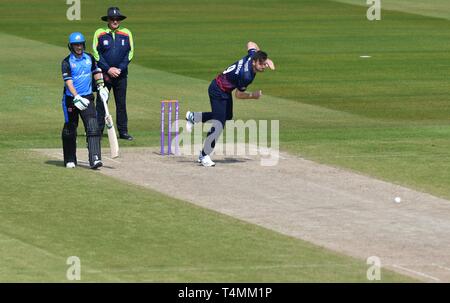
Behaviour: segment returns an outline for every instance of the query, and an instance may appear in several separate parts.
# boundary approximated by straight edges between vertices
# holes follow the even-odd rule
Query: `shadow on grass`
[[[174,154],[170,155],[165,154],[163,155],[159,152],[154,151],[152,154],[160,156],[163,158],[165,157],[174,159],[176,162],[183,163],[189,163],[198,164],[197,160],[196,156],[194,160],[190,158],[188,159],[186,155],[180,156],[172,155]],[[226,164],[239,163],[244,163],[250,161],[254,161],[254,159],[246,158],[242,158],[226,157],[222,159],[215,159],[212,156],[212,160],[216,163]]]
[[[63,161],[53,160],[49,160],[45,161],[45,164],[50,165],[52,165],[60,167],[64,167],[64,163]]]
[[[65,168],[64,163],[63,161],[53,160],[48,160],[44,162],[48,165],[53,165],[58,167]],[[78,161],[77,166],[85,169],[91,169],[88,163],[84,161]],[[106,169],[114,169],[116,168],[111,166],[103,164],[103,166],[97,170]]]
[[[252,159],[244,158],[226,158],[222,159],[212,159],[215,163],[226,164],[240,163],[244,163],[249,161],[253,161]],[[201,165],[197,162],[196,158],[195,160],[185,159],[180,159],[176,161],[180,163],[191,163]]]
[[[226,158],[222,159],[212,160],[216,163],[226,164],[237,163],[242,163],[250,161],[252,161],[252,159],[244,158]]]

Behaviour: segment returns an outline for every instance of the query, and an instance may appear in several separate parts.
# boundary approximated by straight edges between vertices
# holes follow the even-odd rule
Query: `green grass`
[[[302,241],[275,233],[189,204],[137,186],[121,183],[88,170],[80,169],[68,171],[62,168],[60,162],[47,159],[30,152],[19,150],[9,151],[0,148],[0,168],[2,172],[2,184],[7,184],[0,193],[0,281],[64,281],[67,268],[66,259],[70,256],[77,256],[81,259],[82,271],[82,281],[216,282],[223,281],[248,282],[256,281],[275,282],[314,281],[364,281],[367,267],[363,262],[326,251]],[[410,281],[409,279],[383,270],[383,281]]]
[[[448,19],[450,19],[450,7],[448,1],[444,0],[433,0],[429,1],[415,0],[389,0],[387,1],[381,1],[381,6],[382,10],[393,10],[410,13],[427,16]],[[364,6],[368,7],[366,1],[360,0],[333,0],[333,1],[357,5]]]
[[[280,145],[282,149],[324,163],[340,166],[450,199],[450,174],[448,156],[450,148],[448,120],[450,109],[447,99],[450,92],[446,78],[450,70],[446,63],[450,58],[449,34],[444,30],[450,21],[393,11],[383,11],[383,21],[371,23],[365,19],[365,8],[328,1],[259,1],[188,1],[116,1],[129,18],[123,23],[133,31],[136,41],[136,57],[130,68],[129,93],[130,132],[137,137],[135,142],[121,142],[122,147],[158,145],[158,101],[167,98],[180,98],[182,114],[186,109],[201,110],[208,109],[207,85],[214,76],[243,54],[247,40],[255,40],[277,63],[277,72],[260,74],[250,89],[263,88],[265,98],[256,102],[235,101],[235,119],[280,119]],[[66,5],[62,2],[46,0],[1,2],[0,10],[7,12],[0,22],[2,46],[0,50],[0,81],[5,89],[0,90],[0,152],[2,156],[0,182],[11,185],[1,191],[2,218],[1,241],[9,241],[8,250],[1,251],[0,280],[64,280],[65,257],[76,249],[70,239],[61,239],[65,231],[77,231],[73,242],[82,242],[77,252],[88,253],[81,257],[92,270],[91,280],[187,280],[268,281],[272,280],[309,281],[344,281],[365,280],[365,263],[311,248],[307,253],[305,243],[252,227],[139,188],[122,184],[84,170],[69,173],[57,166],[45,164],[43,159],[36,160],[23,150],[31,148],[61,147],[60,134],[63,121],[60,105],[62,86],[59,63],[67,55],[66,38],[71,31],[82,31],[90,40],[109,4],[105,1],[82,1],[82,21],[68,22],[65,17]],[[175,208],[184,210],[187,215],[184,225],[196,229],[184,240],[193,244],[204,230],[212,230],[234,242],[242,234],[253,241],[278,243],[259,253],[238,241],[251,257],[241,259],[228,271],[230,261],[214,250],[207,262],[199,264],[213,270],[179,272],[176,268],[199,268],[195,253],[206,253],[208,245],[225,248],[209,235],[199,246],[178,257],[169,253],[163,261],[156,255],[172,247],[145,218],[154,213],[167,214]],[[143,207],[142,214],[136,211],[130,218],[132,225],[150,233],[125,234],[124,252],[118,256],[109,255],[119,245],[105,229],[95,229],[103,224],[117,232],[128,232],[120,217],[124,202],[131,209]],[[323,271],[308,270],[303,267],[275,270],[274,274],[242,269],[265,264],[321,264],[329,261],[340,266],[325,266]],[[72,205],[80,206],[84,215],[82,224],[77,230],[75,220],[65,229],[59,212],[71,213]],[[82,192],[71,188],[62,201],[54,197],[61,196],[59,189],[50,185],[70,184],[74,176],[84,184]],[[89,255],[89,245],[104,235],[106,244]],[[33,272],[48,271],[47,276],[36,276],[20,270],[31,266]],[[91,182],[99,193],[93,197],[84,197]],[[194,215],[206,224],[194,227],[187,223]],[[160,244],[155,249],[147,238],[151,236]],[[127,193],[127,201],[121,201],[119,189]],[[116,260],[119,270],[110,269],[108,264]],[[218,224],[216,230],[206,223],[210,219]],[[110,183],[118,190],[107,196]],[[102,219],[97,216],[101,209],[109,216]],[[35,265],[41,256],[48,256],[47,261]],[[280,257],[270,257],[276,247]],[[21,213],[23,202],[30,210]],[[368,53],[372,59],[360,59]],[[237,252],[229,258],[240,258]],[[115,220],[123,223],[113,227]]]
[[[321,162],[346,167],[383,179],[426,191],[450,199],[450,172],[442,159],[450,148],[448,121],[450,106],[446,99],[450,92],[446,79],[450,69],[446,63],[450,60],[449,33],[439,29],[447,27],[449,21],[383,9],[383,21],[370,22],[365,19],[366,8],[329,1],[265,1],[234,1],[190,1],[187,7],[184,1],[137,1],[116,3],[129,18],[123,23],[132,30],[136,39],[136,56],[130,72],[130,130],[139,140],[126,146],[156,145],[158,141],[157,110],[156,104],[160,98],[179,98],[183,109],[205,110],[209,108],[206,91],[209,81],[219,72],[244,53],[245,41],[255,40],[272,56],[278,67],[276,72],[259,75],[251,88],[262,88],[265,94],[283,99],[277,103],[270,97],[257,102],[235,102],[235,119],[279,119],[281,124],[281,148]],[[36,68],[47,76],[43,80],[22,83],[24,78],[15,71],[17,64],[6,56],[1,63],[11,66],[0,73],[5,75],[2,82],[21,86],[20,91],[2,92],[2,100],[17,100],[17,93],[25,95],[23,104],[37,103],[35,93],[55,103],[59,98],[61,82],[58,73],[59,62],[66,52],[64,48],[68,34],[76,29],[84,32],[90,42],[94,29],[104,24],[99,20],[108,5],[106,1],[82,3],[82,21],[68,22],[65,17],[66,5],[48,1],[19,1],[2,5],[9,12],[0,22],[4,32],[61,47],[57,55],[44,53],[45,45],[36,46],[39,54],[33,49],[27,51],[33,62],[21,63],[19,68],[25,73]],[[58,137],[54,135],[61,127],[53,122],[60,109],[56,106],[51,113],[38,110],[38,114],[48,116],[48,125],[35,125],[39,130],[27,130],[27,120],[21,115],[8,117],[18,121],[11,123],[3,119],[1,146],[60,146]],[[406,7],[403,0],[390,1],[387,8],[396,5],[405,10],[418,7],[415,0]],[[444,5],[443,1],[429,1],[420,5],[423,12]],[[318,106],[312,119],[304,108],[305,104]],[[17,102],[7,105],[8,110],[24,110]],[[17,54],[22,62],[22,49],[29,43],[24,41]],[[52,85],[44,94],[42,82]],[[374,56],[369,60],[358,57],[365,54]],[[37,61],[42,56],[46,56],[45,63]],[[162,71],[171,73],[161,78]],[[190,78],[174,77],[173,73]],[[29,18],[34,14],[40,18]]]

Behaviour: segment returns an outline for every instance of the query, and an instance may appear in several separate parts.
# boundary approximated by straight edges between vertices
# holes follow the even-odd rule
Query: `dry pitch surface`
[[[196,156],[160,156],[158,148],[123,148],[117,161],[104,156],[104,166],[99,173],[156,190],[176,198],[294,237],[305,240],[326,248],[365,260],[371,256],[379,256],[382,266],[424,281],[435,282],[450,282],[450,201],[341,169],[319,164],[281,152],[278,164],[274,166],[262,166],[260,156],[213,156],[217,167],[205,168],[196,164]],[[38,150],[51,158],[62,159],[62,151],[58,149]],[[87,160],[87,149],[79,149],[78,154],[80,160]],[[395,197],[401,197],[401,203],[394,202]],[[88,165],[83,161],[80,166]]]

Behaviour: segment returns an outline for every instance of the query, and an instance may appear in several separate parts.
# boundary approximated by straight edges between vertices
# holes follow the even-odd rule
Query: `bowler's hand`
[[[260,99],[260,98],[262,95],[262,90],[259,90],[251,93],[251,98],[256,99]]]
[[[266,66],[270,68],[271,70],[275,70],[275,66],[272,60],[271,59],[267,59],[266,62]]]

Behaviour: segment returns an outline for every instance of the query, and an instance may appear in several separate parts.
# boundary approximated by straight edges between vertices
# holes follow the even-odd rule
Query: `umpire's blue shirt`
[[[106,27],[97,30],[94,35],[93,42],[93,54],[98,63],[98,65],[104,73],[107,73],[110,68],[113,67],[121,69],[121,73],[119,77],[126,77],[128,72],[128,66],[133,58],[134,52],[134,48],[133,37],[130,31],[126,28],[120,27],[113,31],[110,28]]]

